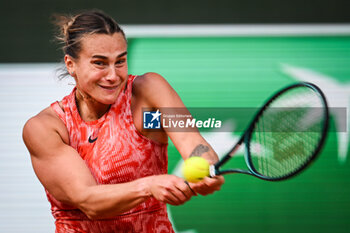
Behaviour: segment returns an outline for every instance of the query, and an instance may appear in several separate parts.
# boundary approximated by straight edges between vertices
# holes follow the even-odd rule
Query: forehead
[[[125,40],[123,35],[120,33],[115,33],[111,35],[105,34],[93,34],[84,36],[81,41],[81,55],[92,56],[97,54],[102,55],[108,56],[108,55],[112,56],[117,55],[127,50],[127,44]]]

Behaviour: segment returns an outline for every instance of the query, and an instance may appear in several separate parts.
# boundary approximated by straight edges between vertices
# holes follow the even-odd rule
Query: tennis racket
[[[298,174],[310,165],[317,157],[321,150],[328,132],[329,112],[327,102],[324,94],[316,85],[309,83],[301,82],[286,87],[276,93],[269,99],[265,103],[256,114],[252,121],[240,139],[233,147],[220,161],[215,164],[210,166],[210,176],[223,175],[231,173],[241,173],[255,176],[261,179],[271,181],[285,180]],[[244,143],[245,149],[245,161],[248,169],[231,169],[221,170],[221,167],[233,157],[235,153]]]

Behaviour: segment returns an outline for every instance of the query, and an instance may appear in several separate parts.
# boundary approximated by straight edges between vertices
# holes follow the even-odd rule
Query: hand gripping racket
[[[232,173],[241,173],[255,176],[264,180],[275,181],[287,179],[292,177],[307,168],[309,164],[315,160],[323,145],[328,131],[329,113],[327,102],[325,97],[321,90],[315,85],[310,83],[301,82],[286,87],[274,94],[261,108],[256,114],[252,121],[240,139],[226,155],[218,162],[214,165],[210,165],[210,177]],[[235,153],[244,143],[245,147],[245,160],[248,170],[236,169],[230,169],[222,170],[220,169]]]

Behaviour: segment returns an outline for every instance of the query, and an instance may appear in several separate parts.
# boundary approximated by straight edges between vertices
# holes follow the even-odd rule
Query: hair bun
[[[53,20],[55,25],[57,26],[59,30],[59,34],[57,36],[56,34],[56,39],[61,42],[65,44],[68,44],[69,36],[69,30],[74,22],[74,17],[65,15],[60,15],[54,14],[53,16],[54,20]]]

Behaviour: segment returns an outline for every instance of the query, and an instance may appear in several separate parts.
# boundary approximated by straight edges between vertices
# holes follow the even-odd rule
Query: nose
[[[113,66],[111,66],[110,68],[109,66],[108,73],[106,76],[106,80],[110,82],[115,82],[119,81],[120,78],[119,77],[117,68],[116,68]]]

